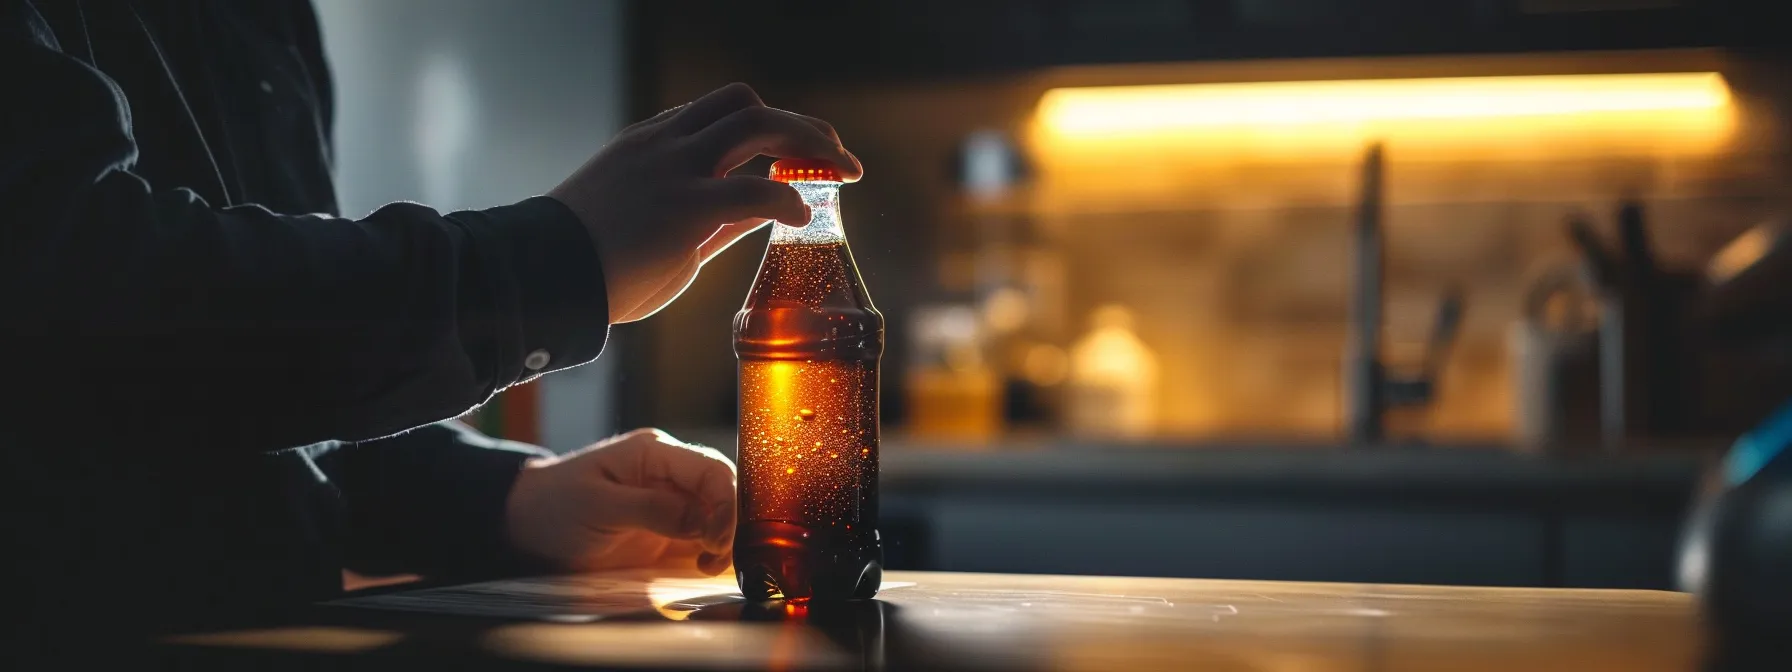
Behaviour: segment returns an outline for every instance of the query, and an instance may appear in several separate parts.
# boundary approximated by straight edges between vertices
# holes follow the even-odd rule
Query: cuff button
[[[524,367],[531,371],[538,371],[544,368],[549,364],[551,357],[549,352],[544,349],[538,349],[529,353],[526,357],[523,362]]]

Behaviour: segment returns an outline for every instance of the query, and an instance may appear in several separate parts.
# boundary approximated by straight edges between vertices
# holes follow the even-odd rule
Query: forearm
[[[276,214],[256,206],[217,208],[177,185],[151,185],[131,172],[138,151],[122,96],[104,75],[66,56],[31,30],[3,35],[4,85],[30,104],[0,106],[0,197],[8,212],[0,254],[0,302],[8,307],[8,351],[23,355],[12,373],[34,392],[7,411],[7,423],[21,433],[66,431],[63,408],[106,408],[105,422],[86,429],[115,436],[180,435],[194,449],[269,450],[333,439],[371,439],[458,415],[522,378],[594,359],[607,331],[608,310],[596,253],[578,219],[556,200],[542,198],[491,210],[443,214],[415,204],[393,204],[361,220]]]

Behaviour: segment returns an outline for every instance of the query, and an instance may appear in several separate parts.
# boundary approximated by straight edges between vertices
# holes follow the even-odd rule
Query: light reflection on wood
[[[465,651],[441,645],[393,647],[393,656],[471,660],[483,657],[548,664],[693,669],[850,669],[873,661],[892,669],[1044,669],[1067,670],[1151,669],[1256,670],[1622,670],[1640,672],[1694,669],[1702,641],[1692,599],[1686,594],[1646,591],[1448,587],[1176,579],[891,572],[888,578],[917,584],[880,594],[881,608],[836,610],[823,617],[817,607],[787,619],[741,620],[739,597],[713,596],[666,603],[691,594],[696,585],[657,591],[641,580],[640,614],[583,624],[515,623],[481,627]],[[464,632],[464,622],[418,618],[380,630],[320,626],[183,636],[170,641],[185,645],[331,653],[370,652],[405,639],[440,642],[438,631]]]
[[[396,644],[404,638],[404,633],[390,630],[337,626],[295,626],[288,627],[202,633],[170,637],[165,641],[175,644],[208,647],[285,650],[321,653],[359,653],[371,651]]]

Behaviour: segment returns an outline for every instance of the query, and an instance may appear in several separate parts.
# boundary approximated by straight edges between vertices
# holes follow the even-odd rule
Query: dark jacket
[[[517,468],[540,449],[494,441],[458,425],[432,424],[461,414],[528,376],[592,361],[606,339],[608,310],[595,250],[580,222],[558,202],[543,197],[489,210],[443,214],[421,205],[395,202],[360,220],[337,218],[330,171],[331,85],[311,7],[302,0],[0,0],[0,117],[0,305],[5,309],[4,355],[11,389],[0,409],[0,449],[8,562],[36,612],[166,625],[186,616],[229,614],[327,597],[339,592],[340,569],[469,577],[505,568],[502,509]]]

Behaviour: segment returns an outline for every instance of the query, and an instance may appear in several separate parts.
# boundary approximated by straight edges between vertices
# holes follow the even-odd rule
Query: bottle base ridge
[[[805,526],[787,523],[755,521],[744,524],[737,536],[734,560],[739,587],[748,601],[755,602],[775,599],[832,601],[870,598],[876,595],[882,580],[883,560],[881,541],[875,532],[846,544],[838,536],[815,531]]]

